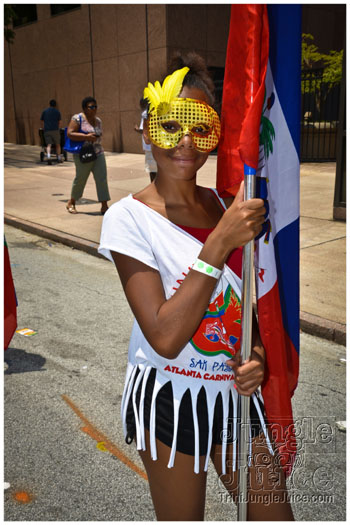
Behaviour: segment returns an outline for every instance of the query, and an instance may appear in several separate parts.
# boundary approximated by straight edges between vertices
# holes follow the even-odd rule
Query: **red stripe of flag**
[[[244,175],[243,164],[257,170],[259,153],[259,132],[265,88],[265,80],[268,58],[269,41],[268,22],[266,4],[248,4],[240,5],[236,4],[231,6],[230,30],[227,49],[224,84],[221,113],[222,136],[218,150],[217,165],[217,188],[221,196],[235,195]]]
[[[258,311],[260,334],[266,353],[265,375],[262,387],[262,394],[264,401],[266,414],[274,440],[278,447],[280,458],[280,462],[287,476],[291,473],[296,453],[296,444],[294,430],[294,424],[291,397],[297,385],[299,366],[299,358],[293,344],[284,328],[281,310],[278,284],[277,280],[272,289],[258,300]]]

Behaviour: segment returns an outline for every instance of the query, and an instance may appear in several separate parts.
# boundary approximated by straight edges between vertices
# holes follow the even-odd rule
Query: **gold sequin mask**
[[[189,98],[178,98],[182,88],[183,80],[189,70],[188,66],[174,72],[165,79],[162,86],[157,80],[154,85],[149,82],[144,91],[144,98],[149,101],[148,131],[150,140],[157,146],[166,149],[170,149],[176,147],[184,135],[190,135],[195,148],[199,151],[208,153],[216,148],[219,141],[221,128],[218,115],[214,109],[204,102]]]
[[[204,102],[198,100],[187,98],[176,98],[171,102],[169,110],[165,115],[159,115],[157,111],[150,114],[148,120],[148,130],[150,139],[156,146],[167,149],[176,147],[182,138],[186,135],[190,135],[195,148],[201,152],[209,152],[215,149],[218,143],[220,136],[220,121],[218,115],[215,110]]]

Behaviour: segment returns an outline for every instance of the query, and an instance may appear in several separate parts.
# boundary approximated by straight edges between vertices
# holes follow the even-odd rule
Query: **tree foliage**
[[[324,83],[325,82],[340,83],[342,78],[343,50],[337,51],[332,50],[328,55],[323,55],[323,60],[325,64],[325,68],[323,74]]]
[[[322,54],[318,51],[318,47],[314,44],[313,45],[314,38],[312,34],[302,33],[302,69],[312,69],[315,65],[321,62],[322,58]]]
[[[304,72],[303,78],[301,83],[302,93],[312,93],[315,95],[316,105],[320,112],[322,102],[324,102],[331,89],[336,85],[340,84],[342,77],[343,55],[343,50],[337,51],[332,50],[327,54],[320,52],[318,48],[314,43],[314,38],[312,34],[302,33],[302,68]],[[317,74],[311,73],[317,69]],[[310,75],[307,74],[309,70]]]
[[[322,53],[319,51],[317,46],[313,43],[314,39],[313,35],[304,33],[302,35],[302,69],[310,70],[317,68],[323,68],[323,73],[322,78],[323,82],[340,83],[342,76],[342,72],[343,50],[338,51],[332,50],[328,54]]]
[[[17,17],[16,13],[12,5],[6,4],[4,4],[4,36],[5,40],[9,43],[13,43],[15,35],[15,33],[11,27],[8,27],[13,23],[11,22],[17,18]]]

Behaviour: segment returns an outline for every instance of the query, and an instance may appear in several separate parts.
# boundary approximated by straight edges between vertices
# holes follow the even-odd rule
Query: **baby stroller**
[[[40,153],[40,161],[43,162],[48,159],[47,158],[47,152],[46,147],[47,145],[45,141],[44,132],[43,128],[39,128],[39,135],[41,143],[42,150]],[[60,128],[60,137],[61,153],[63,156],[65,161],[67,161],[67,152],[63,150],[63,148],[65,141],[65,137],[64,128]],[[56,145],[52,144],[51,149],[51,157],[55,154],[57,159]]]

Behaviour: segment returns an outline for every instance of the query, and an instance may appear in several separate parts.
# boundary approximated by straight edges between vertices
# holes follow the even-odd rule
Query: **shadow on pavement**
[[[37,371],[46,371],[42,368],[45,364],[47,360],[38,354],[30,354],[23,350],[9,347],[5,353],[5,362],[8,367],[4,373],[8,375],[16,373],[32,372]]]

